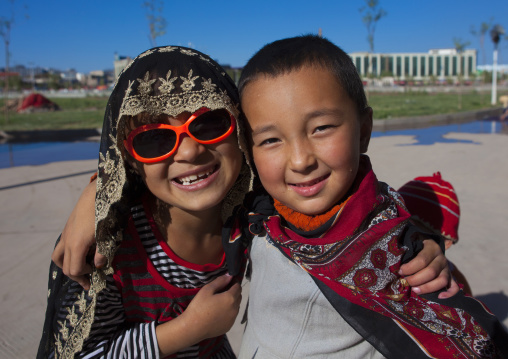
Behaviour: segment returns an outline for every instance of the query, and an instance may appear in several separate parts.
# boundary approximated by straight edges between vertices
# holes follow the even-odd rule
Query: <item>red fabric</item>
[[[18,108],[18,111],[21,111],[31,107],[40,107],[52,105],[54,103],[42,95],[40,94],[33,93],[25,97],[22,102]]]
[[[440,234],[454,242],[458,242],[458,230],[460,215],[460,209],[457,195],[452,185],[448,182],[442,179],[440,171],[428,177],[418,177],[402,186],[398,191],[402,196],[409,211],[412,215],[435,233]]]

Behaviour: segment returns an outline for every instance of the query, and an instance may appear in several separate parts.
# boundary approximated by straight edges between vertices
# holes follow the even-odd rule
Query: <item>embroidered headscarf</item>
[[[96,202],[96,239],[99,252],[108,258],[108,265],[103,269],[93,268],[90,290],[77,293],[68,293],[69,279],[52,263],[50,273],[47,315],[39,356],[54,347],[56,357],[71,358],[82,349],[83,343],[88,336],[94,319],[97,296],[106,286],[106,276],[114,271],[111,265],[116,250],[121,242],[131,206],[144,188],[140,176],[129,167],[125,159],[124,146],[126,120],[140,114],[156,117],[160,115],[176,116],[184,112],[194,113],[204,106],[210,110],[225,109],[236,118],[238,144],[245,157],[238,179],[224,200],[222,207],[222,221],[232,214],[233,208],[243,201],[243,197],[251,188],[252,174],[246,154],[243,123],[240,119],[239,98],[235,84],[226,72],[211,58],[195,50],[177,46],[155,47],[139,55],[123,70],[118,79],[107,104],[102,133],[98,169]],[[69,314],[66,321],[54,321],[55,308],[66,307]]]

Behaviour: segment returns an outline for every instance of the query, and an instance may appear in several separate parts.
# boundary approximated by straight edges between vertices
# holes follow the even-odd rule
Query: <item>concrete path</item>
[[[372,139],[369,151],[378,178],[397,188],[414,177],[441,171],[444,179],[450,181],[457,191],[461,207],[460,241],[450,249],[447,255],[467,277],[476,296],[482,299],[508,327],[508,237],[507,233],[508,203],[508,136],[504,134],[464,134],[449,134],[447,138],[467,141],[454,143],[439,143],[428,146],[410,146],[414,141],[411,136],[391,136]],[[88,182],[89,174],[95,170],[96,160],[53,163],[45,165],[0,169],[0,286],[0,358],[33,358],[37,350],[45,312],[48,268],[53,245],[82,189]],[[242,329],[237,323],[231,332],[232,345],[237,351],[241,337]],[[244,289],[245,299],[249,288]]]

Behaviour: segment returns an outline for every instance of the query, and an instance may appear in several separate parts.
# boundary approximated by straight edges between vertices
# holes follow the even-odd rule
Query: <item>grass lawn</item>
[[[459,98],[457,93],[428,93],[415,89],[402,93],[389,93],[369,92],[369,104],[374,110],[374,118],[379,119],[452,113],[490,108],[490,92],[480,92],[472,91],[462,94],[462,109],[458,108]],[[49,98],[60,106],[61,111],[20,114],[13,112],[9,112],[9,119],[7,124],[4,111],[0,111],[0,129],[8,131],[19,130],[66,129],[101,128],[105,109],[107,102],[107,97],[86,97],[84,98]],[[498,90],[498,96],[507,95],[508,89]],[[3,108],[4,100],[0,98],[0,108]],[[495,107],[503,106],[499,104]]]
[[[5,112],[2,110],[0,114],[0,129],[5,130],[31,130],[54,129],[73,129],[96,128],[102,127],[103,119],[108,97],[63,98],[55,98],[47,97],[60,107],[61,111],[31,113],[21,114],[14,112],[9,112],[9,119],[6,125]],[[0,99],[0,108],[3,108],[4,100]]]

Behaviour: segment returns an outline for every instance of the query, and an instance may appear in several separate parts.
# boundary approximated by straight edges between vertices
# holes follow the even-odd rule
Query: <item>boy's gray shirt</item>
[[[239,358],[370,358],[377,359],[383,357],[378,351],[352,328],[336,311],[322,293],[308,273],[285,257],[280,251],[268,242],[266,237],[257,236],[253,239],[250,253],[252,268],[246,329],[242,341]]]

